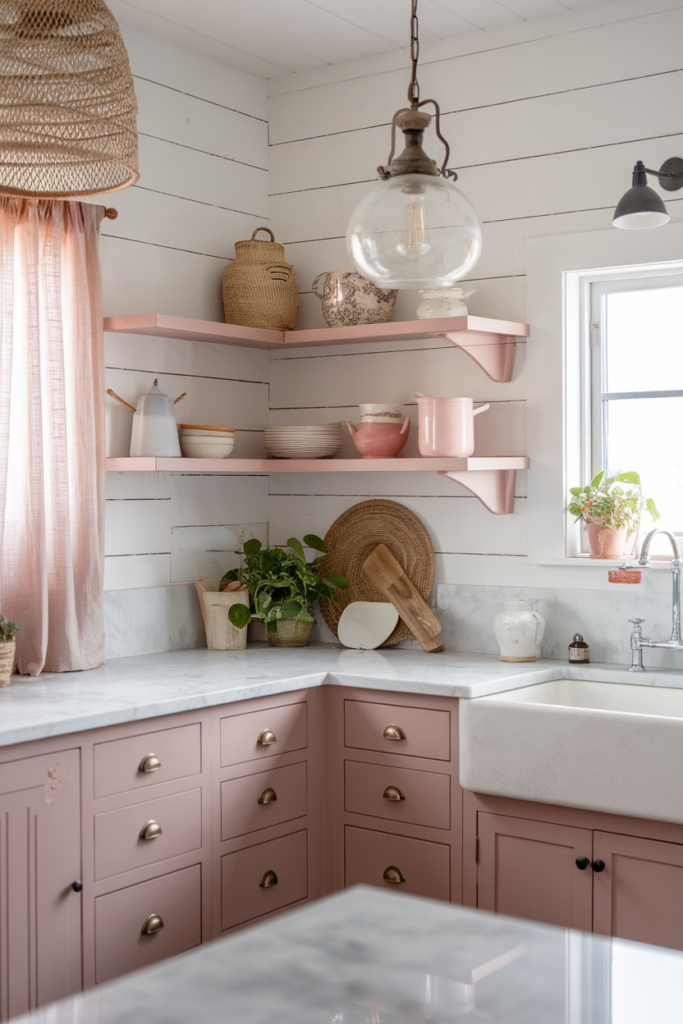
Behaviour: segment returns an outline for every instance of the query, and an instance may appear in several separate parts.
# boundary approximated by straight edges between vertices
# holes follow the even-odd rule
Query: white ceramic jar
[[[493,631],[500,650],[500,660],[504,662],[532,662],[536,660],[537,654],[545,629],[545,621],[541,615],[531,607],[531,602],[525,599],[510,599],[504,601],[504,610],[496,615],[493,620]]]

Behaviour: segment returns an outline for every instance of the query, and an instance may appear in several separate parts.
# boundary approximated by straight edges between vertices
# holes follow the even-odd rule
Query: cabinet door
[[[72,884],[80,875],[80,817],[79,754],[73,750],[0,764],[0,1015],[4,1020],[78,991],[81,987],[81,897],[72,890]]]
[[[594,931],[605,935],[683,950],[683,845],[597,831],[594,834],[594,857],[606,863],[603,872],[594,872]]]
[[[590,864],[592,848],[592,832],[588,830],[548,823],[480,812],[478,816],[478,908],[558,926],[592,930],[592,894],[593,872],[588,865],[583,871],[577,867],[576,858],[586,858]]]

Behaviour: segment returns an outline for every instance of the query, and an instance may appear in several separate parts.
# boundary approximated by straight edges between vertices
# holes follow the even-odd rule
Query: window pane
[[[683,390],[683,287],[669,287],[610,293],[605,296],[606,304],[606,391],[614,392],[668,390]]]
[[[683,531],[683,446],[681,440],[683,425],[683,398],[654,398],[644,399],[615,400],[607,402],[606,445],[607,464],[610,472],[636,471],[640,474],[645,495],[654,499],[662,515],[661,525],[672,530]],[[653,524],[649,516],[645,515],[641,528],[641,534],[648,531]]]

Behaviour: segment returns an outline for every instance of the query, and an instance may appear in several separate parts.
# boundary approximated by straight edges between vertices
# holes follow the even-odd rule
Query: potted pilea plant
[[[13,671],[16,646],[16,634],[22,629],[22,623],[7,619],[0,615],[0,687],[10,686],[10,679]]]
[[[246,541],[243,548],[244,565],[239,569],[230,571],[221,579],[220,589],[224,589],[233,581],[239,580],[248,587],[250,598],[250,607],[238,604],[232,606],[227,615],[236,628],[245,628],[252,618],[261,618],[265,623],[269,646],[290,647],[307,646],[314,621],[313,604],[321,597],[338,600],[333,588],[344,589],[349,585],[343,576],[336,574],[321,577],[318,568],[328,550],[323,541],[315,535],[307,535],[302,539],[306,545],[321,554],[307,563],[302,543],[294,537],[287,542],[292,554],[281,548],[264,548],[258,539]]]
[[[656,521],[661,517],[653,499],[643,497],[640,477],[637,472],[626,472],[611,476],[602,471],[593,478],[589,486],[570,488],[572,498],[566,510],[585,523],[592,558],[613,559],[623,557],[628,540],[635,542],[643,509]]]

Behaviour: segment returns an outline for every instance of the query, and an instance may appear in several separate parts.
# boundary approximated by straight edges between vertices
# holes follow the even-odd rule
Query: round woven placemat
[[[320,600],[321,610],[326,623],[335,635],[344,606],[356,601],[371,601],[386,602],[387,598],[375,588],[363,571],[363,563],[379,543],[384,543],[402,567],[423,598],[427,600],[434,584],[435,572],[434,551],[427,531],[418,517],[404,506],[388,500],[376,499],[357,504],[342,514],[332,525],[324,538],[328,553],[320,566],[321,576],[333,572],[345,576],[349,583],[348,590],[338,591],[341,604],[324,599]],[[400,618],[397,627],[382,646],[390,646],[413,635]]]

